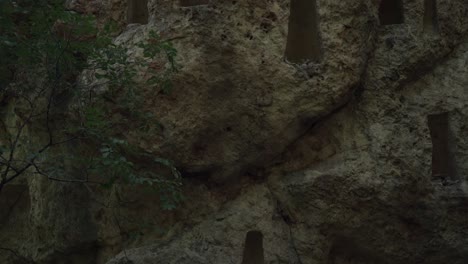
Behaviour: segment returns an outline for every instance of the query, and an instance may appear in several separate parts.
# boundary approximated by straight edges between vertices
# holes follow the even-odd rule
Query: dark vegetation
[[[160,94],[170,93],[171,77],[178,70],[175,61],[176,51],[169,41],[161,39],[155,32],[148,32],[145,39],[133,46],[115,43],[114,39],[120,30],[111,23],[99,24],[93,16],[66,10],[63,0],[1,0],[0,5],[0,116],[0,200],[4,188],[11,184],[23,184],[33,177],[44,177],[50,181],[81,185],[92,185],[118,200],[122,196],[118,193],[123,185],[128,191],[133,186],[148,189],[160,198],[162,209],[173,210],[182,199],[180,174],[171,161],[150,155],[128,143],[125,134],[119,133],[119,127],[123,124],[143,133],[159,133],[146,124],[158,124],[157,117],[140,109],[149,93]],[[128,56],[130,48],[141,50],[141,56]],[[26,259],[13,249],[0,248],[17,256],[20,260]]]
[[[0,200],[2,189],[9,184],[24,181],[31,177],[45,177],[49,180],[80,184],[91,184],[112,190],[116,185],[135,186],[144,186],[156,192],[164,209],[174,209],[181,198],[180,189],[180,174],[170,160],[149,155],[129,144],[124,135],[117,133],[119,125],[123,123],[131,124],[133,129],[148,133],[156,133],[145,124],[157,122],[157,118],[139,109],[145,98],[144,91],[154,93],[169,93],[171,86],[171,77],[177,70],[175,62],[176,51],[169,41],[163,40],[154,32],[149,32],[145,40],[133,47],[141,50],[141,56],[133,57],[128,56],[129,46],[124,44],[116,44],[113,40],[119,30],[110,23],[103,25],[98,24],[93,16],[67,10],[62,0],[1,0],[0,5],[0,114]],[[145,160],[145,165],[160,168],[157,170],[145,170],[138,161]],[[150,65],[163,65],[156,70]],[[72,153],[66,151],[70,146],[74,147]],[[80,171],[79,176],[69,171]]]

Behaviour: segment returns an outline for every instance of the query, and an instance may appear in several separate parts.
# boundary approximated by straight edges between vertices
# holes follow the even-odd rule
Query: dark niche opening
[[[384,264],[388,263],[382,253],[375,250],[366,248],[362,244],[355,240],[347,237],[343,237],[339,236],[334,241],[329,252],[327,264],[341,264],[348,263],[371,264],[377,263]]]
[[[403,5],[402,0],[382,0],[380,4],[379,11],[379,16],[380,24],[383,25],[401,24],[404,22],[403,9]]]
[[[207,5],[209,4],[209,0],[179,0],[179,2],[180,6],[185,7],[197,6],[202,5]]]
[[[259,231],[249,231],[246,236],[243,255],[242,264],[264,264],[264,257],[263,240],[263,236],[261,232]]]
[[[306,61],[320,61],[322,54],[321,40],[320,38],[318,16],[316,0],[291,0],[290,5],[290,14],[288,28],[287,44],[285,54],[287,60],[293,62],[298,63]]]
[[[425,0],[424,3],[424,22],[423,20],[424,31],[428,33],[437,33],[439,27],[438,23],[437,6],[437,1],[435,0]]]
[[[428,124],[430,132],[432,143],[432,176],[434,180],[440,180],[444,181],[452,179],[453,181],[456,177],[455,165],[453,157],[451,142],[452,142],[450,130],[449,125],[449,113],[442,113],[440,114],[434,114],[428,116]]]
[[[127,21],[130,25],[132,23],[147,24],[149,15],[148,8],[147,3],[148,5],[148,0],[128,0],[127,5]]]

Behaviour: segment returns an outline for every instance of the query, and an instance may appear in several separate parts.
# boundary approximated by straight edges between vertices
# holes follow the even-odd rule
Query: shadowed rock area
[[[132,47],[129,57],[139,53],[137,45],[153,30],[173,43],[178,52],[177,61],[182,67],[175,76],[172,93],[149,96],[139,108],[158,117],[158,123],[147,124],[150,131],[163,129],[161,133],[142,133],[129,124],[116,130],[133,146],[150,155],[170,158],[182,173],[185,200],[176,211],[165,211],[158,207],[159,200],[142,190],[123,187],[118,221],[112,204],[104,208],[95,205],[103,198],[94,190],[38,178],[16,183],[3,191],[0,199],[0,247],[14,248],[16,253],[0,251],[0,263],[18,263],[17,253],[39,263],[87,263],[270,264],[413,264],[468,263],[468,37],[468,2],[464,0],[401,0],[304,1],[300,0],[173,1],[157,0],[140,1],[111,0],[107,1],[69,1],[70,8],[92,13],[100,6],[99,21],[114,20],[124,27],[113,41]],[[63,148],[55,156],[76,151],[71,143]],[[41,136],[31,129],[30,138],[40,140]],[[11,112],[13,103],[4,108]]]

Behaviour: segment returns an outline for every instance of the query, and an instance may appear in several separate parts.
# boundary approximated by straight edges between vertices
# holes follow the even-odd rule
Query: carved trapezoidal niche
[[[179,0],[179,2],[180,6],[185,7],[197,6],[202,5],[207,5],[209,4],[209,0]]]
[[[437,33],[439,27],[438,23],[437,6],[437,1],[435,0],[425,0],[424,3],[424,19],[423,23],[424,27],[424,31],[428,33]]]
[[[312,61],[316,62],[321,60],[322,54],[322,50],[319,29],[319,24],[316,0],[291,0],[290,5],[290,12],[286,50],[285,53],[286,59],[292,62],[298,63],[306,61]]]
[[[262,232],[258,231],[249,231],[246,236],[243,255],[242,264],[264,264],[264,257],[263,240],[263,236]]]
[[[403,5],[402,0],[382,0],[379,7],[379,16],[380,24],[383,25],[402,24],[404,21],[403,9]]]
[[[149,15],[148,8],[147,3],[148,5],[148,0],[128,0],[127,3],[127,21],[130,25],[132,23],[147,24]]]
[[[432,143],[432,175],[433,179],[440,179],[444,180],[456,178],[455,165],[452,153],[451,139],[451,135],[449,125],[449,113],[441,113],[441,114],[428,115],[428,124],[430,132]]]

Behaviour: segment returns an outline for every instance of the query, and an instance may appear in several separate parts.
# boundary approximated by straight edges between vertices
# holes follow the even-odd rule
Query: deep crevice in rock
[[[298,63],[306,61],[312,61],[317,62],[321,60],[322,54],[321,40],[320,37],[318,16],[316,0],[291,0],[290,7],[290,13],[288,29],[288,34],[285,54],[287,61]]]

